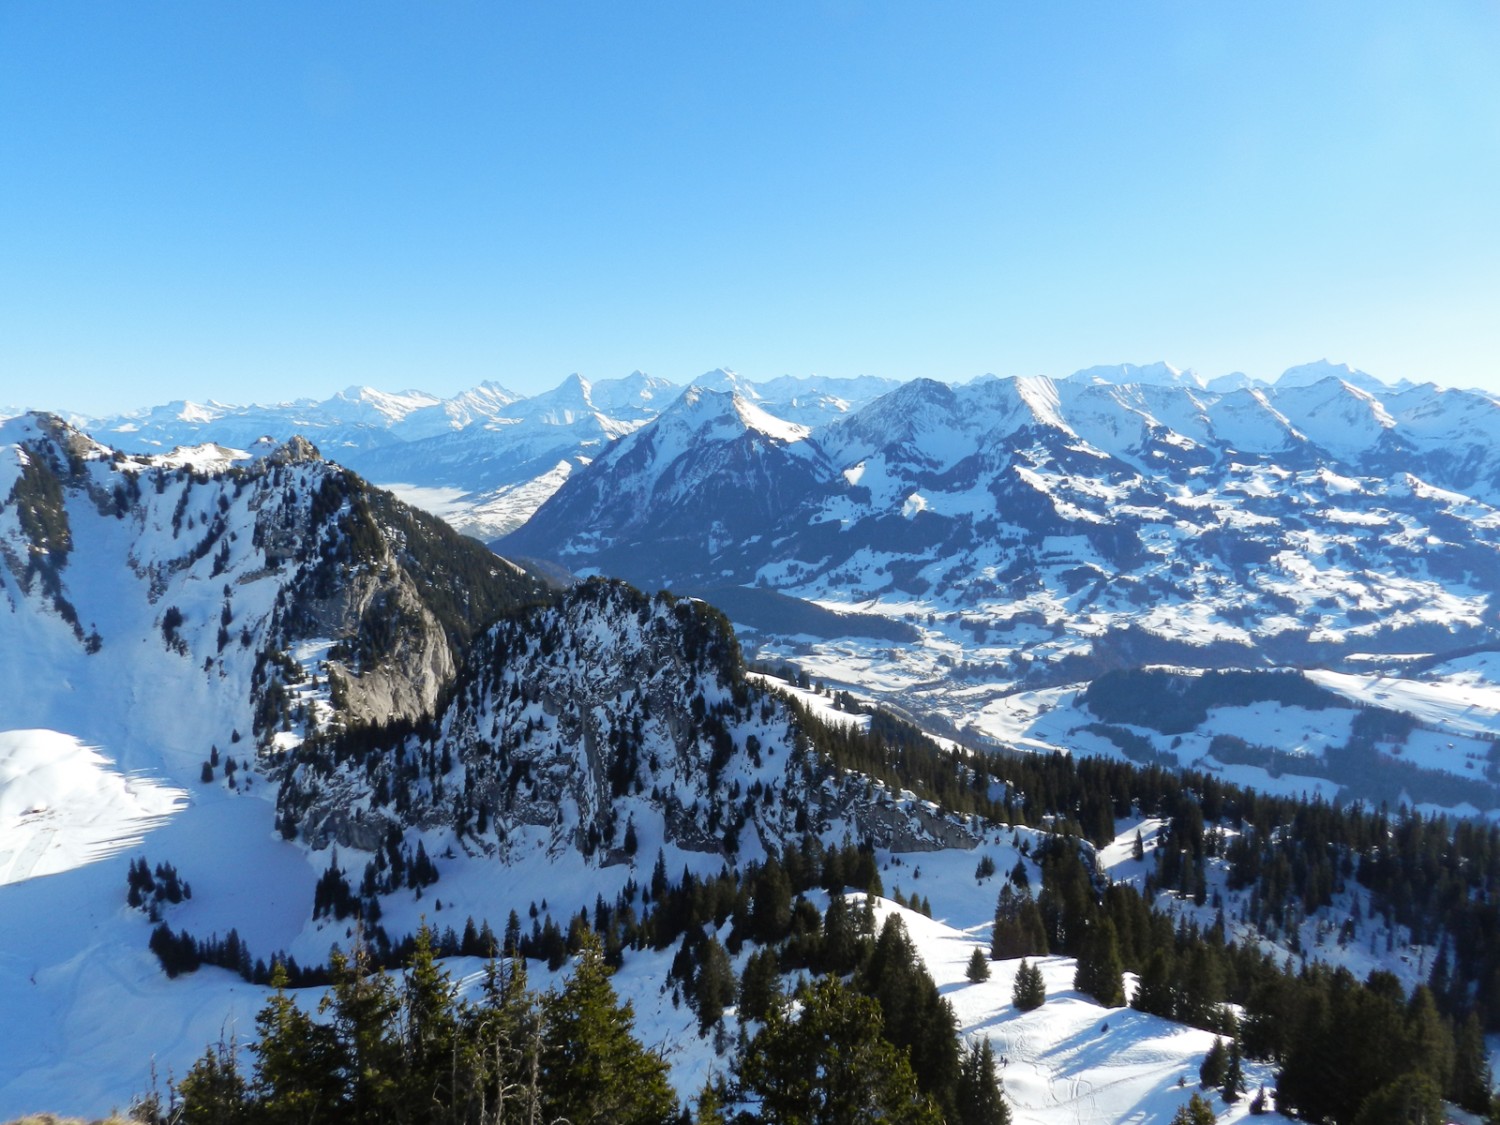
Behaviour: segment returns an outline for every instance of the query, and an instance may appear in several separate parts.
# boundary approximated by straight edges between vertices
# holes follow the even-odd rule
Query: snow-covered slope
[[[0,732],[0,885],[64,871],[139,843],[145,832],[182,807],[187,794],[145,777],[123,775],[98,752],[67,735],[47,730],[9,730]]]
[[[821,449],[807,439],[807,428],[774,417],[739,395],[692,386],[655,421],[618,442],[586,468],[570,475],[568,484],[541,507],[529,523],[507,538],[505,551],[516,556],[545,556],[599,573],[625,575],[649,588],[669,582],[674,570],[659,560],[683,551],[683,566],[723,579],[743,581],[753,573],[752,559],[766,551],[753,535],[786,512],[795,511],[829,486],[836,477]],[[579,562],[582,551],[556,550],[560,528],[587,528],[587,562]],[[646,567],[628,565],[633,557]]]

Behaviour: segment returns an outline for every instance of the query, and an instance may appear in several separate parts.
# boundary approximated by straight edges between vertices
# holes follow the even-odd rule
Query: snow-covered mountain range
[[[1182,765],[1271,793],[1349,795],[1493,814],[1500,719],[1500,402],[1482,393],[1381,385],[1356,372],[1312,364],[1269,388],[1156,366],[1089,369],[1071,379],[749,384],[720,371],[679,392],[641,376],[519,400],[492,386],[454,400],[360,392],[285,412],[319,443],[409,469],[452,503],[461,471],[518,476],[488,496],[512,531],[502,553],[722,598],[737,628],[696,598],[638,592],[602,577],[550,594],[524,570],[327,461],[302,437],[262,439],[248,409],[179,409],[125,423],[148,450],[179,426],[195,443],[151,454],[116,449],[44,414],[0,423],[0,807],[0,1010],[21,1014],[0,1026],[0,1115],[44,1108],[98,1112],[142,1089],[151,1062],[178,1075],[220,1033],[245,1034],[265,989],[243,966],[279,951],[314,966],[354,935],[353,911],[380,935],[522,915],[566,920],[637,894],[652,868],[706,881],[797,847],[866,848],[891,896],[920,893],[932,918],[904,912],[926,963],[953,1002],[961,1032],[996,1044],[1017,1120],[1167,1121],[1186,1098],[1212,1035],[1144,1012],[1107,1009],[1071,987],[1072,957],[1045,959],[1050,1011],[1022,1014],[1008,1002],[1011,962],[988,985],[963,983],[966,958],[988,940],[998,881],[1039,882],[1047,823],[1078,817],[1098,887],[1114,879],[1170,913],[1164,926],[1218,927],[1233,938],[1417,985],[1446,948],[1441,930],[1401,916],[1355,882],[1265,922],[1256,897],[1213,860],[1164,888],[1152,856],[1181,846],[1182,822],[1104,791],[1064,810],[998,776],[967,773],[970,750],[946,742],[947,770],[983,797],[1036,815],[1004,826],[831,762],[820,729],[877,730],[851,701],[745,671],[741,652],[906,708],[975,746],[1088,753],[1147,766]],[[638,949],[616,979],[686,1096],[724,1064],[678,998],[672,949]],[[242,972],[208,967],[170,982],[146,944],[156,921],[200,938],[235,932]],[[169,861],[194,893],[134,910],[124,894],[137,860]],[[1307,666],[1294,690],[1225,688],[1205,668]],[[869,746],[913,752],[910,732],[883,719]],[[1249,1084],[1273,1081],[1270,1063],[1256,1062]]]
[[[208,442],[244,449],[266,436],[279,441],[302,434],[340,463],[440,514],[461,531],[489,540],[516,528],[575,470],[586,464],[610,442],[651,420],[683,392],[683,388],[637,371],[623,378],[590,381],[574,374],[550,391],[524,397],[490,382],[445,400],[422,391],[387,392],[353,386],[326,400],[245,406],[183,401],[104,418],[70,417],[69,421],[112,445],[132,452],[149,453]],[[896,381],[876,378],[778,379],[755,385],[726,370],[717,368],[694,380],[692,386],[718,390],[731,389],[783,416],[811,425],[839,416],[896,386]]]
[[[1090,371],[1070,380],[986,379],[961,387],[916,380],[822,427],[795,428],[732,393],[691,392],[580,471],[497,549],[556,561],[577,572],[620,574],[642,585],[736,597],[729,604],[751,650],[764,661],[786,659],[833,682],[866,688],[980,738],[1065,748],[1088,715],[1052,716],[1046,737],[1032,722],[1106,669],[1164,662],[1193,668],[1303,666],[1343,672],[1401,674],[1425,657],[1427,680],[1477,675],[1468,665],[1441,666],[1500,641],[1500,402],[1486,394],[1424,386],[1374,391],[1322,368],[1293,370],[1284,386],[1213,391],[1169,368]],[[1456,718],[1432,727],[1450,754],[1423,757],[1426,766],[1475,781],[1474,805],[1497,808],[1484,738],[1500,718],[1500,695],[1487,690],[1478,730]],[[845,616],[757,613],[755,593],[786,595]],[[1197,743],[1161,743],[1164,760],[1224,767]],[[1311,733],[1288,747],[1319,759]]]
[[[325,403],[273,408],[172,408],[96,423],[97,431],[147,447],[210,436],[230,445],[265,427],[286,436],[299,424],[370,475],[508,554],[705,596],[726,607],[755,659],[792,662],[830,682],[863,689],[978,740],[1064,748],[1090,716],[1070,714],[1071,693],[1108,668],[1160,661],[1199,667],[1305,664],[1353,675],[1404,674],[1411,657],[1453,654],[1422,673],[1456,700],[1452,722],[1430,724],[1450,755],[1419,755],[1425,765],[1460,779],[1485,780],[1484,723],[1500,721],[1500,702],[1466,650],[1495,642],[1500,571],[1500,405],[1486,392],[1386,383],[1346,365],[1321,361],[1292,368],[1271,384],[1236,375],[1208,379],[1165,363],[1090,367],[1064,379],[985,377],[968,384],[784,378],[756,385],[721,368],[680,389],[640,374],[592,384],[573,376],[554,391],[525,400],[490,385],[451,400],[351,390]],[[1228,767],[1203,753],[1204,742],[1157,746],[1165,760]],[[1483,702],[1478,733],[1462,717],[1479,691]],[[1496,795],[1481,784],[1471,796],[1476,807],[1493,808]],[[1241,764],[1230,770],[1265,786],[1275,781]]]

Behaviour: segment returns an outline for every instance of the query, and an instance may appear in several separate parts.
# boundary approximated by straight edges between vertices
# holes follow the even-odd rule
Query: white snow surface
[[[105,756],[71,736],[48,730],[0,731],[0,885],[69,870],[139,843],[146,832],[186,804],[186,793],[143,777],[122,775]]]

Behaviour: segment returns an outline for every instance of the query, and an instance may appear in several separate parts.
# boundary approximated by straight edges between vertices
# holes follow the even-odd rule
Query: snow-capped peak
[[[1372,375],[1345,363],[1333,363],[1325,358],[1314,362],[1293,366],[1282,373],[1275,385],[1279,388],[1310,386],[1329,378],[1335,378],[1371,394],[1380,394],[1390,390],[1386,383]]]
[[[347,388],[334,397],[333,402],[352,405],[372,411],[390,423],[397,423],[416,411],[439,405],[442,400],[425,392],[414,390],[409,390],[393,393],[383,392],[369,387],[356,385]]]
[[[723,391],[706,388],[696,383],[690,385],[662,417],[663,423],[670,422],[699,434],[709,429],[717,436],[733,436],[742,431],[755,431],[783,442],[791,443],[805,440],[810,432],[808,427],[785,421],[768,413],[737,391]]]
[[[1138,384],[1187,387],[1203,389],[1208,385],[1193,369],[1179,369],[1163,361],[1143,366],[1130,364],[1106,365],[1095,366],[1078,371],[1068,378],[1072,381],[1097,384],[1126,385]]]
[[[761,396],[754,386],[731,369],[724,367],[720,367],[703,374],[692,380],[689,386],[721,392],[736,393],[749,400],[759,400]]]

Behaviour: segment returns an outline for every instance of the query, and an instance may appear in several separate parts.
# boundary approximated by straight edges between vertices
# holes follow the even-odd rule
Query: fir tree
[[[1178,1108],[1171,1120],[1171,1125],[1214,1125],[1216,1116],[1211,1104],[1194,1092],[1186,1104]]]
[[[1491,1093],[1492,1077],[1482,1029],[1477,1014],[1471,1010],[1455,1036],[1454,1064],[1451,1094],[1452,1099],[1471,1113],[1483,1114],[1488,1111]]]
[[[1160,945],[1152,950],[1140,975],[1132,1006],[1141,1011],[1171,1019],[1176,1015],[1177,991],[1173,968],[1174,960],[1169,949]]]
[[[741,978],[738,999],[738,1013],[741,1021],[754,1020],[764,1020],[774,1005],[780,1002],[782,998],[778,960],[775,951],[769,948],[763,948],[752,954],[747,961]]]
[[[982,949],[977,946],[973,951],[966,972],[967,979],[972,983],[978,983],[988,980],[990,976],[989,962]]]
[[[1227,1075],[1229,1055],[1223,1040],[1216,1036],[1211,1047],[1200,1066],[1200,1089],[1222,1086]]]
[[[1220,1087],[1222,1099],[1228,1104],[1236,1103],[1244,1092],[1243,1058],[1239,1040],[1231,1039],[1225,1075]]]
[[[1353,1125],[1443,1125],[1448,1120],[1436,1084],[1425,1074],[1411,1071],[1374,1091],[1365,1099],[1353,1121]]]
[[[735,976],[726,951],[716,938],[709,938],[701,947],[699,963],[693,986],[701,1032],[705,1032],[722,1018],[725,1007],[734,1000],[736,988]]]
[[[341,1084],[341,1119],[359,1125],[382,1125],[396,1097],[403,1068],[403,1047],[396,1035],[401,1002],[389,978],[375,968],[369,949],[361,940],[350,958],[336,950],[329,959],[333,982],[330,992],[320,1003],[320,1011],[329,1014],[334,1035],[334,1072]]]
[[[1030,963],[1023,958],[1015,978],[1012,993],[1012,1001],[1015,1007],[1022,1011],[1030,1011],[1042,1006],[1046,998],[1045,984],[1039,967]]]
[[[988,1038],[970,1043],[962,1058],[955,1098],[958,1125],[1010,1125],[1011,1115],[996,1074],[993,1052]]]
[[[505,962],[491,961],[484,972],[481,1004],[465,1011],[465,1037],[479,1058],[478,1079],[466,1093],[466,1101],[479,1121],[506,1124],[537,1121],[542,1115],[540,1084],[540,1020],[535,997],[528,989],[525,962],[518,958]]]
[[[1018,894],[1008,883],[1002,887],[997,900],[991,944],[991,958],[997,960],[1043,955],[1048,952],[1046,933],[1041,914],[1029,893],[1023,892]]]
[[[676,1100],[668,1083],[666,1064],[633,1039],[634,1012],[629,1002],[621,1003],[609,982],[610,973],[597,937],[587,931],[575,970],[561,991],[544,998],[540,1061],[541,1085],[548,1119],[564,1117],[573,1125],[650,1125],[674,1120],[677,1112]]]
[[[1124,1005],[1123,972],[1114,924],[1107,918],[1101,918],[1086,930],[1078,956],[1074,987],[1078,990],[1092,996],[1107,1008]]]
[[[803,992],[800,1014],[794,1015],[788,1004],[776,1004],[767,1015],[766,1023],[749,1044],[737,1069],[742,1088],[759,1102],[764,1120],[811,1125],[888,1122],[898,1125],[940,1125],[942,1118],[930,1099],[920,1092],[908,1057],[881,1034],[883,1023],[879,1002],[849,990],[835,977],[824,977]]]
[[[249,1047],[256,1063],[252,1092],[260,1119],[272,1125],[290,1125],[333,1117],[339,1103],[339,1085],[335,1071],[335,1047],[332,1027],[314,1022],[286,993],[288,978],[285,964],[278,960],[272,971],[270,986],[275,990],[256,1017],[258,1040]]]
[[[249,1125],[249,1108],[248,1087],[238,1065],[237,1052],[233,1043],[226,1044],[221,1040],[217,1045],[208,1047],[173,1092],[180,1109],[180,1116],[173,1119],[186,1125]]]
[[[453,1107],[463,1092],[456,1088],[460,1077],[467,1077],[474,1064],[467,1060],[467,1050],[461,1049],[460,1028],[461,1013],[456,1004],[457,989],[446,971],[435,961],[430,930],[424,923],[419,929],[402,991],[401,1008],[404,1017],[405,1057],[402,1078],[402,1092],[414,1119],[441,1121],[441,1113]]]
[[[945,1116],[951,1113],[950,1101],[956,1085],[959,1066],[959,1045],[955,1034],[956,1018],[921,960],[898,915],[889,915],[865,965],[855,979],[855,986],[878,1002],[883,1015],[884,1035],[896,1048],[906,1050],[921,1089],[932,1096]]]

